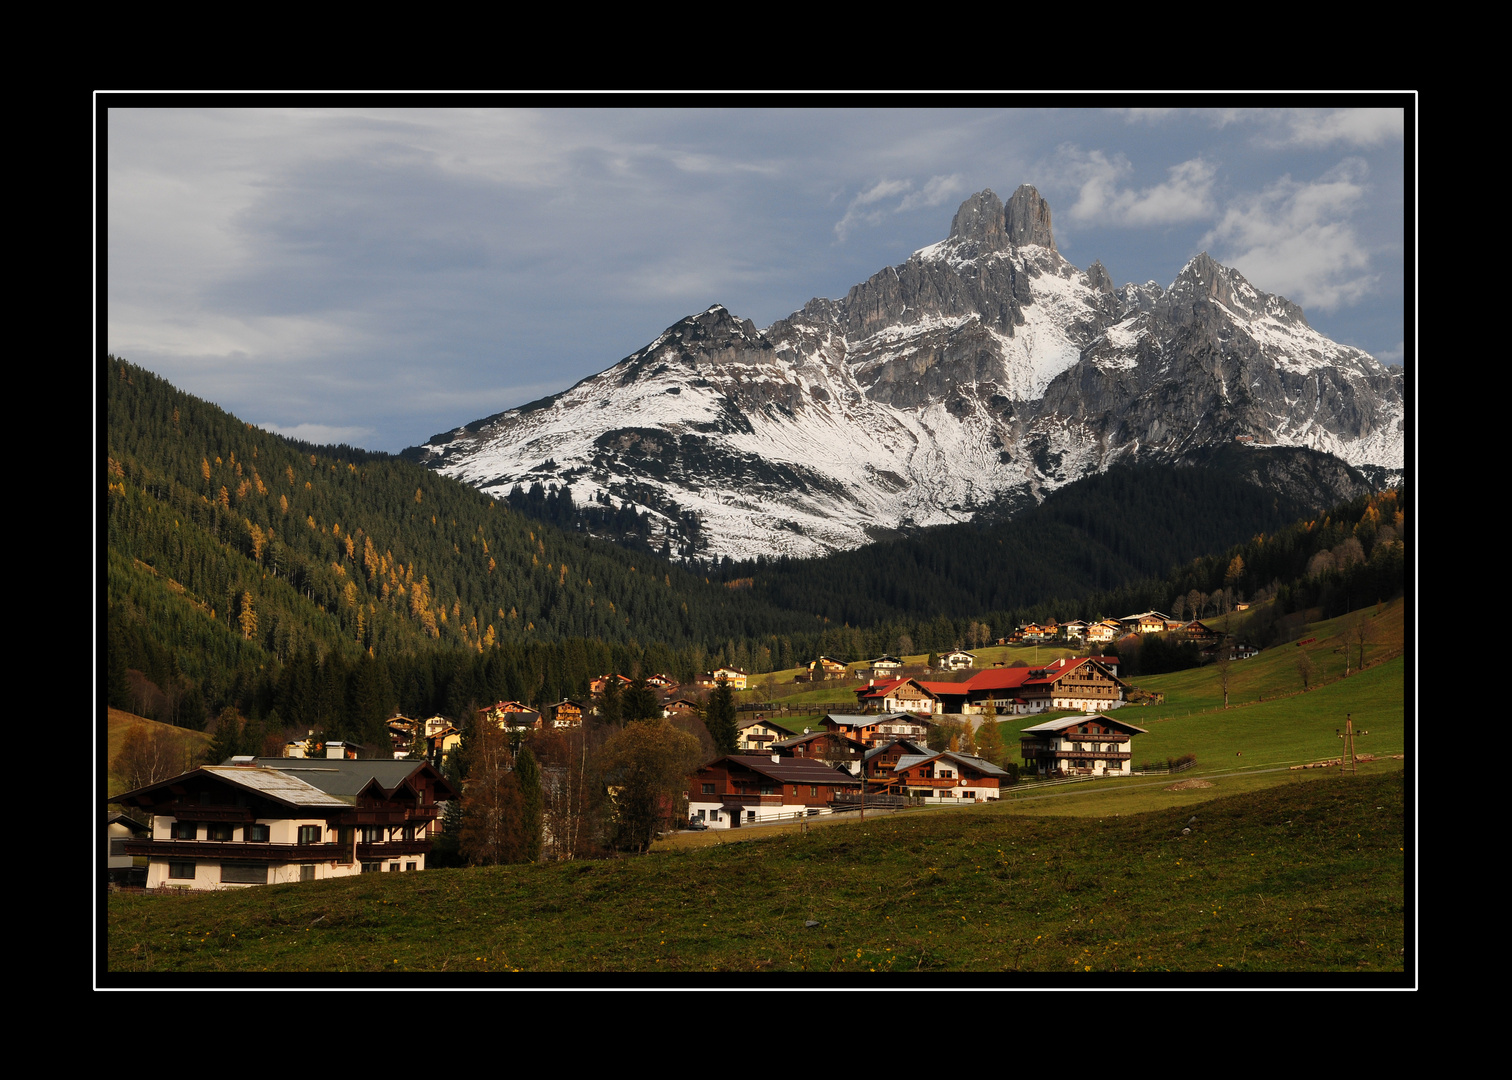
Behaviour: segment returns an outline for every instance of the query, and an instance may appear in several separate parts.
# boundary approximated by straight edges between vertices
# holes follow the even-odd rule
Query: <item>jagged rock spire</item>
[[[958,209],[951,224],[950,239],[975,241],[986,250],[1002,250],[1008,246],[1008,238],[1004,230],[1004,207],[998,196],[990,189],[984,189],[965,200]]]
[[[1032,244],[1055,250],[1051,221],[1051,209],[1034,187],[1024,184],[1017,189],[1006,205],[1005,227],[1009,241],[1017,246]]]

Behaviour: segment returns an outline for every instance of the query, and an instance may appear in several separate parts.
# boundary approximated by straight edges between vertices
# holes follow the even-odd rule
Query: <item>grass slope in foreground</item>
[[[1004,806],[895,816],[707,848],[661,852],[625,860],[361,877],[185,898],[113,894],[108,901],[108,965],[110,972],[229,971],[498,972],[504,985],[514,972],[1128,972],[1402,972],[1404,964],[1404,773],[1378,765],[1355,778],[1305,773],[1270,789],[1133,816],[1076,819],[1032,817]]]

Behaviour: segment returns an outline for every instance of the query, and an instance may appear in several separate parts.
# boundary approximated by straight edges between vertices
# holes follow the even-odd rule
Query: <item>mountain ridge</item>
[[[501,497],[517,484],[568,487],[577,501],[629,502],[656,515],[668,547],[686,556],[812,555],[858,547],[879,531],[969,520],[985,506],[1039,501],[1051,490],[1122,460],[1193,462],[1221,442],[1310,447],[1389,481],[1404,467],[1402,378],[1357,349],[1335,343],[1311,328],[1300,306],[1262,291],[1203,252],[1190,259],[1166,289],[1153,282],[1116,288],[1100,261],[1081,272],[1055,250],[1050,208],[1034,188],[1022,184],[1005,204],[988,188],[961,203],[948,236],[853,286],[842,300],[816,298],[763,330],[719,304],[680,320],[621,362],[561,392],[440,434],[403,455]],[[1349,477],[1344,487],[1310,493],[1319,504],[1359,494],[1363,481]]]

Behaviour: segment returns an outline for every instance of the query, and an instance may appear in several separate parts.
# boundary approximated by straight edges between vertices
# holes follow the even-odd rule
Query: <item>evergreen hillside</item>
[[[794,628],[798,617],[776,611],[750,594],[723,588],[647,554],[633,554],[531,521],[472,489],[399,459],[343,446],[311,446],[262,431],[128,363],[109,356],[103,374],[107,400],[107,594],[110,641],[127,666],[160,671],[174,667],[195,681],[290,660],[310,650],[323,656],[391,658],[439,650],[481,654],[494,645],[581,639],[607,643],[658,641],[678,646]]]
[[[682,681],[722,663],[758,674],[795,667],[822,653],[857,661],[901,648],[934,652],[1007,632],[1019,620],[1117,615],[1166,604],[1175,590],[1288,589],[1279,609],[1389,598],[1402,589],[1402,501],[1395,491],[1299,523],[1295,508],[1246,484],[1196,469],[1124,468],[1068,486],[1021,519],[986,527],[952,526],[818,560],[723,567],[709,574],[547,524],[405,460],[346,446],[313,446],[262,431],[120,359],[106,356],[100,370],[108,417],[105,495],[109,704],[196,729],[229,707],[273,731],[298,727],[377,744],[392,711],[462,717],[477,702],[511,698],[538,705],[587,694],[587,680],[606,671],[665,671]],[[1233,559],[1242,540],[1244,570],[1234,578]]]
[[[931,618],[943,614],[1023,611],[1052,599],[1062,602],[1060,618],[1074,618],[1089,601],[1116,617],[1137,609],[1145,587],[1174,572],[1180,564],[1262,533],[1282,528],[1315,510],[1247,483],[1209,470],[1160,465],[1120,465],[1054,492],[1039,506],[1010,521],[983,527],[972,524],[941,527],[818,560],[789,560],[731,567],[726,574],[754,578],[753,592],[780,607],[806,606],[833,620],[861,626],[901,616]]]

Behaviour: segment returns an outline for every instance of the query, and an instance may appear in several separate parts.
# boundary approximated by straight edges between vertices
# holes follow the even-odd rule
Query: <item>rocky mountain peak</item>
[[[1017,246],[1036,245],[1055,250],[1049,206],[1032,185],[1022,184],[1014,193],[1006,205],[1005,226],[1009,241]]]
[[[1004,205],[996,194],[990,189],[984,189],[965,200],[958,209],[952,222],[949,239],[975,242],[982,251],[1005,250],[1009,245],[1009,240],[1004,228]]]
[[[625,360],[561,393],[442,434],[405,454],[502,497],[517,482],[553,481],[582,503],[613,498],[661,522],[655,540],[701,556],[810,555],[864,544],[876,531],[968,520],[987,507],[1028,506],[1056,488],[1125,459],[1184,461],[1203,446],[1302,447],[1386,474],[1403,467],[1403,382],[1363,354],[1312,331],[1296,304],[1263,292],[1203,252],[1184,266],[1167,292],[1154,281],[1118,286],[1100,261],[1080,275],[1054,248],[1050,209],[1034,188],[1025,184],[1004,204],[992,190],[981,190],[960,204],[946,239],[852,287],[842,299],[816,299],[762,331],[719,304],[679,321]]]

